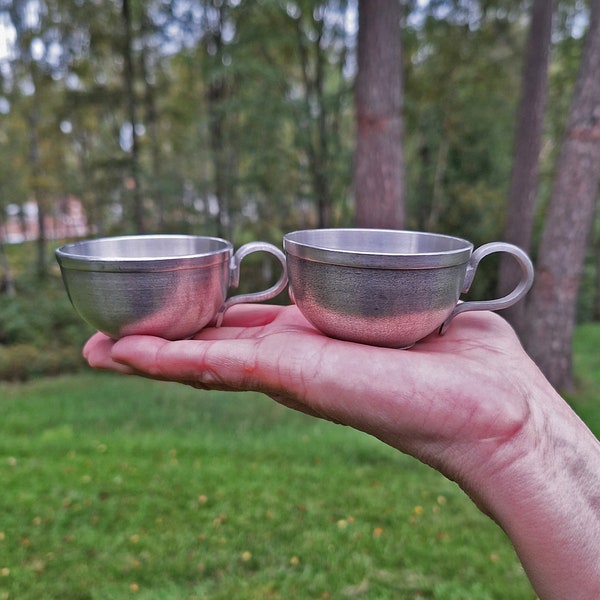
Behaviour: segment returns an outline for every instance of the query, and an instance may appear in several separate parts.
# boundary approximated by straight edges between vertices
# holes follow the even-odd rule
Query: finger
[[[91,367],[98,369],[111,370],[126,374],[132,374],[134,371],[127,366],[113,360],[111,355],[115,340],[101,333],[97,333],[88,340],[83,349],[83,356]]]
[[[133,373],[156,379],[176,381],[204,389],[245,390],[251,389],[267,393],[280,404],[311,416],[329,419],[331,418],[310,405],[295,398],[294,377],[286,378],[285,393],[272,391],[281,387],[280,374],[269,364],[259,364],[256,358],[259,349],[252,340],[229,343],[225,341],[212,343],[194,340],[170,341],[148,336],[131,336],[120,340],[112,346],[112,357],[120,364],[126,363]]]
[[[304,402],[301,402],[292,397],[281,394],[273,393],[269,394],[271,398],[280,404],[285,407],[307,415],[313,417],[324,419],[329,421],[333,421],[329,416],[318,412],[310,406]]]
[[[96,349],[104,345],[108,342],[113,342],[110,338],[103,333],[97,332],[88,340],[84,346],[82,353],[84,358],[87,360],[90,353],[96,352]]]
[[[276,305],[256,304],[239,304],[233,306],[226,311],[223,318],[222,327],[252,327],[263,326],[272,322],[280,314],[284,307]]]
[[[128,367],[135,372],[152,378],[163,379],[218,389],[252,389],[255,384],[252,378],[253,369],[250,365],[254,351],[252,340],[213,342],[193,340],[170,341],[150,336],[128,336],[115,343],[111,351],[112,360]]]
[[[442,337],[451,342],[459,342],[465,351],[469,346],[479,350],[484,346],[497,352],[512,353],[520,351],[520,342],[515,332],[506,320],[496,313],[488,311],[473,311],[459,314],[450,325],[447,332]]]
[[[282,306],[254,305],[242,305],[231,307],[232,315],[227,311],[223,324],[219,327],[209,327],[199,331],[193,338],[197,340],[219,340],[253,338],[258,338],[272,333],[295,332],[316,333],[317,331],[300,312],[295,305]]]
[[[249,338],[253,338],[257,336],[262,328],[261,326],[251,327],[242,327],[223,326],[219,327],[211,327],[205,328],[198,332],[193,338],[195,340],[211,341],[220,340],[229,340]]]

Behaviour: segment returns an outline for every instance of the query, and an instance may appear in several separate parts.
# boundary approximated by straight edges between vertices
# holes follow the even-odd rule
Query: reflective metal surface
[[[73,305],[81,317],[95,328],[115,338],[133,334],[155,335],[169,339],[183,339],[189,337],[210,323],[230,305],[239,302],[268,300],[283,290],[287,282],[285,258],[282,252],[270,244],[255,242],[242,246],[234,255],[232,244],[224,239],[200,236],[166,235],[102,238],[72,243],[59,248],[56,252],[66,290]],[[253,251],[266,251],[274,254],[283,267],[279,282],[267,290],[226,299],[228,288],[237,286],[239,279],[239,264],[243,257]]]
[[[465,310],[499,309],[514,304],[528,291],[533,279],[533,269],[527,256],[519,248],[498,242],[485,245],[472,254],[473,247],[470,242],[449,236],[425,233],[391,230],[349,229],[324,229],[292,232],[284,236],[284,247],[287,256],[290,296],[310,322],[328,336],[373,345],[395,347],[409,347],[422,338],[448,324],[454,315]],[[460,294],[468,291],[480,258],[496,250],[512,253],[522,266],[523,278],[517,289],[503,299],[457,305]]]

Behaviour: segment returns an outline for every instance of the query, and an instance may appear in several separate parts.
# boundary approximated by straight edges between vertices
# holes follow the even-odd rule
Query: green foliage
[[[600,413],[598,399],[598,391],[600,384],[600,354],[598,350],[600,342],[600,323],[587,323],[577,326],[575,334],[573,348],[573,366],[576,391],[568,396],[579,414],[596,435],[600,439]]]
[[[56,267],[52,269],[52,274],[42,280],[32,273],[31,265],[25,262],[32,248],[29,244],[10,247],[11,262],[15,273],[17,293],[15,297],[0,294],[0,380],[25,380],[33,376],[57,374],[82,368],[81,346],[93,331],[78,316],[71,305]]]
[[[80,346],[65,347],[47,346],[40,346],[32,344],[21,344],[0,345],[0,381],[25,381],[34,377],[55,375],[80,370],[84,364],[81,354]]]
[[[133,98],[124,77],[122,3],[106,0],[91,3],[54,0],[32,19],[26,14],[28,3],[16,3],[13,11],[0,4],[0,16],[16,26],[17,40],[12,52],[2,58],[0,102],[0,209],[35,197],[49,213],[71,194],[83,200],[93,236],[134,232],[132,172],[139,174],[146,229],[153,231],[224,235],[237,245],[256,238],[280,244],[283,231],[318,225],[317,206],[322,201],[330,206],[332,226],[352,226],[352,155],[354,144],[353,82],[356,69],[356,4],[345,0],[257,1],[215,1],[131,2],[134,69]],[[403,106],[409,228],[466,236],[477,245],[500,238],[512,158],[512,141],[530,2],[508,0],[460,2],[403,2]],[[79,364],[72,348],[79,348],[89,330],[76,318],[54,273],[46,287],[20,279],[17,300],[0,297],[0,339],[4,377],[16,372],[21,377]],[[585,2],[558,2],[544,139],[536,236],[542,224],[571,93],[581,54]],[[596,300],[593,286],[598,270],[597,259],[591,256],[586,266],[580,305],[580,321],[591,317]],[[471,297],[492,297],[496,286],[495,258],[485,260],[474,282]],[[139,155],[133,157],[128,107],[135,104]],[[243,291],[254,289],[252,276],[242,279]],[[248,264],[246,270],[256,274],[260,266]],[[26,358],[33,348],[40,352],[35,359]]]
[[[128,98],[122,72],[124,62],[119,5],[105,0],[92,8],[61,1],[51,4],[39,24],[40,36],[59,39],[65,51],[62,65],[53,69],[48,56],[40,59],[52,73],[53,104],[42,104],[44,128],[41,162],[63,185],[52,196],[71,193],[84,200],[91,221],[100,233],[132,232],[131,169],[138,169],[148,230],[213,232],[232,237],[259,237],[317,223],[316,206],[322,201],[330,207],[332,225],[351,225],[352,154],[354,143],[353,85],[356,40],[351,8],[345,0],[282,2],[207,2],[203,11],[192,2],[175,2],[170,6],[132,2],[135,72],[134,98]],[[410,226],[456,233],[450,212],[457,202],[473,213],[479,206],[469,207],[469,188],[491,190],[487,197],[502,205],[510,164],[513,115],[517,94],[527,3],[471,3],[467,5],[439,2],[419,7],[408,2],[404,40],[405,104]],[[13,137],[25,140],[37,132],[27,127],[28,104],[15,85],[10,120],[22,124]],[[134,102],[141,125],[138,132],[139,156],[135,159],[123,135],[129,102]],[[25,51],[15,53],[11,66],[16,70],[29,65]],[[11,144],[6,147],[22,158],[28,148]],[[494,232],[480,230],[480,237],[489,240]],[[467,193],[458,197],[452,192],[459,186]],[[22,35],[32,35],[23,22]]]
[[[410,213],[412,226],[464,236],[476,243],[497,239],[502,233],[502,220],[497,217],[503,212],[510,172],[514,116],[519,92],[519,69],[525,30],[517,23],[494,14],[483,18],[477,23],[461,24],[466,17],[457,6],[443,20],[430,15],[419,27],[405,30],[406,64],[406,107]]]
[[[4,345],[0,346],[0,379],[4,380],[23,381],[27,380],[32,374],[32,366],[36,361],[40,351],[32,345],[22,344],[13,344],[9,347]]]
[[[3,413],[0,465],[3,485],[0,501],[0,593],[24,600],[45,598],[250,599],[376,598],[380,599],[459,598],[533,600],[535,596],[503,531],[477,510],[457,486],[426,466],[358,432],[288,411],[259,394],[226,394],[107,374],[87,373],[18,385],[0,385]]]
[[[535,596],[506,537],[494,523],[481,514],[457,487],[431,469],[358,432],[288,411],[260,395],[204,392],[177,385],[90,371],[76,375],[37,379],[20,385],[0,382],[2,433],[0,440],[0,515],[0,597],[24,600],[64,598],[230,599],[361,597],[382,599],[457,598],[533,600]],[[600,377],[600,326],[588,324],[576,330],[574,359],[578,390],[567,398],[596,435],[600,435],[600,409],[596,398]],[[15,375],[40,361],[37,348],[29,343],[13,344],[9,368]],[[0,346],[0,366],[5,357],[6,346]]]

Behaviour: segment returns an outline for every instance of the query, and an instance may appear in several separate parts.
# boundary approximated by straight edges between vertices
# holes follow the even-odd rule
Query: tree
[[[403,41],[405,86],[406,162],[411,167],[407,171],[407,203],[410,227],[458,235],[478,244],[501,238],[503,213],[510,172],[514,122],[519,86],[520,59],[526,35],[522,24],[527,16],[524,10],[476,12],[477,3],[436,2],[417,10],[404,26]],[[497,279],[486,278],[487,269],[474,282],[477,294],[485,279],[485,293],[493,294]]]
[[[228,143],[229,121],[236,116],[229,113],[226,107],[234,91],[235,82],[227,70],[227,37],[225,29],[226,24],[235,29],[235,24],[230,20],[233,9],[228,2],[211,1],[204,3],[202,24],[203,34],[201,46],[210,65],[206,74],[207,84],[205,92],[205,100],[208,112],[210,140],[214,178],[214,196],[218,204],[217,227],[218,235],[230,239],[232,235],[232,206],[234,198],[233,177],[234,179],[236,157],[235,148]]]
[[[547,93],[548,75],[548,65],[551,45],[552,21],[556,0],[535,0],[531,9],[530,26],[522,73],[521,96],[518,110],[511,177],[504,240],[520,247],[526,251],[530,252],[534,218],[540,153]],[[519,268],[509,256],[501,256],[498,286],[499,296],[504,296],[514,288],[519,278]],[[525,303],[519,303],[502,313],[518,331],[521,331]]]
[[[133,223],[138,234],[145,233],[145,229],[140,171],[140,149],[139,136],[137,131],[138,125],[138,105],[135,86],[136,76],[134,65],[135,61],[133,54],[134,29],[133,18],[130,4],[130,0],[122,0],[122,14],[123,36],[122,47],[124,67],[123,72],[123,84],[125,92],[124,97],[126,101],[128,119],[131,132],[131,149],[130,153],[131,159],[130,169],[131,185],[133,196]]]
[[[0,243],[0,266],[2,274],[0,278],[0,294],[5,293],[8,297],[12,297],[16,296],[15,282],[5,249],[4,244],[1,240]]]
[[[64,55],[55,56],[54,43],[59,35],[58,30],[52,22],[52,13],[46,6],[15,2],[10,9],[10,17],[16,33],[15,56],[12,65],[12,99],[18,101],[22,118],[26,125],[28,146],[27,159],[31,197],[36,201],[38,230],[37,249],[37,274],[41,278],[46,275],[48,257],[46,224],[50,209],[51,196],[60,179],[62,152],[58,149],[61,142],[55,108],[59,98],[55,81],[63,67]]]
[[[354,171],[354,185],[356,208],[356,222],[358,226],[371,227],[402,228],[405,223],[404,189],[405,183],[403,144],[402,89],[402,56],[400,30],[401,8],[399,0],[359,0],[358,59],[358,68],[355,85],[355,104],[357,127],[356,149]]]
[[[1,235],[7,232],[6,224],[7,210],[9,204],[21,204],[26,197],[24,193],[25,185],[25,176],[21,167],[19,143],[12,143],[21,136],[19,132],[14,133],[10,130],[15,127],[15,123],[8,123],[6,118],[3,114],[0,118],[0,153],[2,157],[0,164],[0,295],[4,294],[9,297],[15,297],[16,290],[13,272]]]
[[[331,227],[332,197],[332,185],[330,179],[332,164],[332,121],[336,116],[335,111],[329,108],[326,87],[326,68],[331,56],[327,49],[324,38],[327,34],[326,18],[327,8],[325,3],[320,2],[315,6],[308,6],[303,9],[299,6],[297,12],[292,14],[291,22],[295,31],[302,95],[302,106],[300,116],[301,130],[304,135],[299,136],[306,154],[311,182],[317,205],[317,222],[319,227]]]
[[[578,76],[570,107],[565,134],[561,146],[549,205],[538,253],[537,274],[527,309],[527,328],[524,341],[527,350],[556,388],[565,389],[572,387],[571,345],[580,280],[597,197],[600,178],[600,77],[600,0],[592,0],[590,19]]]

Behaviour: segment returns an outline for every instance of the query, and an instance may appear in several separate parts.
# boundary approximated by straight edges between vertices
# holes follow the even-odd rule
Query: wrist
[[[480,469],[475,486],[471,491],[474,498],[498,523],[510,538],[541,600],[574,597],[591,600],[600,597],[600,564],[598,560],[600,532],[600,443],[564,400],[541,377],[531,386],[528,404],[531,408],[527,419],[513,436],[495,449],[486,467]]]

